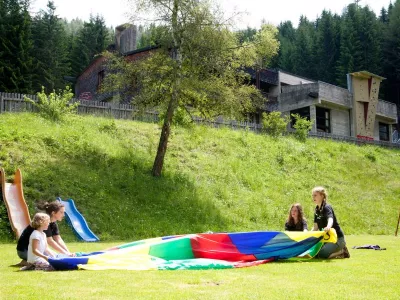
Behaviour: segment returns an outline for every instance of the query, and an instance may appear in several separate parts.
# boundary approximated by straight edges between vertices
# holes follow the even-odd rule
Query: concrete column
[[[316,117],[316,107],[315,105],[311,105],[310,108],[310,120],[314,123],[312,124],[312,128],[311,132],[317,132]]]

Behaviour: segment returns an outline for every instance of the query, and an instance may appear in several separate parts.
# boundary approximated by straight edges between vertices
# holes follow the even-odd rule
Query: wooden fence
[[[106,102],[77,99],[72,99],[72,103],[79,103],[77,110],[78,114],[85,114],[104,117],[108,117],[118,119],[123,119],[136,120],[155,123],[159,122],[159,114],[156,110],[152,111],[149,110],[144,113],[140,113],[135,107],[129,104],[110,103]],[[36,107],[30,103],[24,100],[25,96],[37,102],[37,96],[11,93],[0,93],[0,113],[5,112],[13,112],[36,111]],[[218,128],[227,127],[234,129],[246,129],[257,132],[261,131],[261,126],[262,125],[250,122],[219,120],[212,121],[199,118],[194,118],[193,121],[197,124],[202,124]]]
[[[78,109],[78,114],[85,114],[120,119],[136,120],[146,122],[150,122],[155,123],[159,122],[159,115],[157,111],[147,111],[141,114],[134,106],[127,104],[110,103],[97,101],[73,99],[73,103],[79,102]],[[27,95],[12,93],[0,93],[0,113],[7,112],[12,112],[37,111],[36,107],[30,103],[24,100],[25,96],[37,102],[37,96],[33,95]],[[199,125],[201,124],[217,128],[230,128],[236,130],[249,130],[260,134],[262,130],[262,125],[256,123],[239,121],[218,119],[213,121],[198,118],[194,118],[194,122]],[[349,136],[343,136],[320,132],[310,132],[308,136],[312,137],[337,140],[362,145],[368,144],[400,149],[400,143],[395,143],[383,141],[369,140],[365,140]]]

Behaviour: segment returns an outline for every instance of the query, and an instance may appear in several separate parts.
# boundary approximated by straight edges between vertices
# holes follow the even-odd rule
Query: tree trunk
[[[159,144],[156,156],[153,164],[152,173],[153,176],[160,177],[162,171],[165,155],[167,150],[167,146],[171,130],[171,125],[175,109],[175,97],[173,96],[170,101],[168,106],[167,113],[165,117],[160,138]]]
[[[173,83],[172,88],[172,92],[171,99],[168,105],[167,112],[164,121],[161,134],[158,148],[155,160],[153,166],[152,171],[152,175],[157,177],[161,176],[165,155],[167,150],[167,146],[171,129],[171,125],[176,107],[177,108],[180,89],[182,60],[181,53],[182,40],[177,36],[179,24],[178,23],[179,0],[174,0],[172,8],[172,33],[174,45],[174,48],[172,52],[172,58],[176,61],[176,65]]]

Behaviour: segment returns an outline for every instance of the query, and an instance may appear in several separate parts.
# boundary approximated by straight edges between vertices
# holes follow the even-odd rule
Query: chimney
[[[136,50],[137,25],[128,24],[124,24],[117,27],[116,26],[115,33],[115,42],[117,51],[118,51],[122,54],[124,54],[131,51]]]

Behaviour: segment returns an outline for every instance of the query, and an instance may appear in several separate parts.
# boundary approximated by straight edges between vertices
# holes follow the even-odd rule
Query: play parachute
[[[122,245],[104,251],[82,254],[77,257],[49,258],[49,262],[57,270],[71,270],[75,269],[98,270],[114,269],[127,270],[171,270],[194,269],[219,269],[244,267],[257,265],[276,260],[298,257],[314,257],[325,242],[336,242],[337,237],[335,232],[332,228],[328,233],[322,232],[275,232],[271,231],[261,232],[213,233],[192,234],[164,237],[142,240]]]

